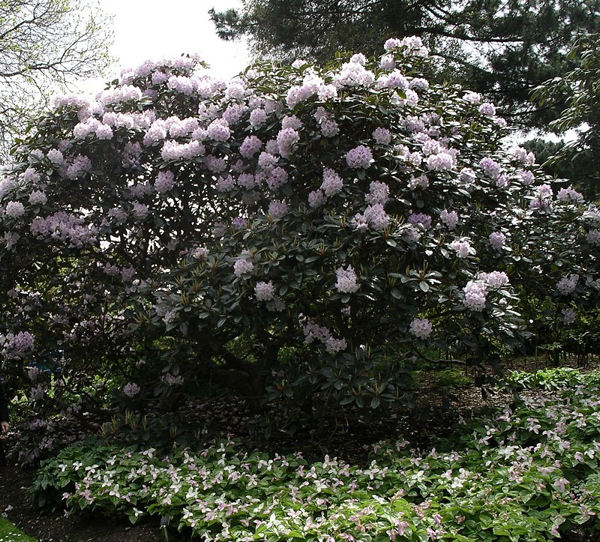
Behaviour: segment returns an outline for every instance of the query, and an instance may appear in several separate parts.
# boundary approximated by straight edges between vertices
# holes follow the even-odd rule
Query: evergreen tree
[[[529,101],[531,91],[546,80],[558,76],[574,66],[565,55],[567,46],[579,32],[600,30],[600,0],[467,0],[460,2],[437,0],[243,0],[243,9],[210,13],[220,37],[229,40],[248,35],[256,55],[266,55],[287,60],[299,57],[312,58],[322,62],[338,50],[360,50],[367,54],[379,54],[381,40],[387,37],[420,36],[437,58],[436,79],[459,83],[485,95],[500,106],[503,115],[524,126],[544,126],[562,106],[536,108]]]

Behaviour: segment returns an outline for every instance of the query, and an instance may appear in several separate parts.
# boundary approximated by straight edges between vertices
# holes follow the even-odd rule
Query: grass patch
[[[25,534],[21,531],[9,521],[5,519],[0,517],[0,542],[35,542],[37,540]]]

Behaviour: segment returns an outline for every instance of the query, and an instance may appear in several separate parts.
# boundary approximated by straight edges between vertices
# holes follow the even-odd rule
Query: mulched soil
[[[495,393],[483,400],[480,389],[473,386],[467,386],[455,391],[455,396],[450,398],[445,406],[440,403],[440,389],[429,385],[428,392],[421,398],[421,417],[396,414],[378,423],[356,418],[347,426],[331,434],[327,440],[303,432],[274,439],[269,446],[270,450],[281,452],[302,451],[306,457],[322,458],[324,454],[340,457],[350,462],[361,463],[365,461],[371,444],[381,439],[401,436],[410,441],[413,446],[424,449],[431,445],[432,440],[449,432],[450,428],[459,417],[467,418],[473,415],[482,407],[509,403],[513,397],[509,394]],[[128,522],[94,515],[65,517],[62,513],[41,513],[30,500],[28,491],[35,474],[33,469],[20,467],[9,461],[9,466],[4,469],[0,468],[0,515],[4,515],[27,534],[43,542],[156,542],[166,540],[159,528],[158,520],[144,522],[132,526]],[[215,401],[208,403],[197,403],[190,416],[199,427],[226,427],[229,434],[233,428],[235,435],[247,438],[248,418],[243,401]],[[562,539],[568,542],[597,542],[598,538],[591,538],[582,532],[569,535]],[[530,363],[520,363],[510,368],[535,370],[540,368],[538,360],[529,368]],[[169,533],[169,542],[176,542],[179,538],[176,533]],[[14,445],[18,436],[14,434],[8,441]],[[594,360],[593,366],[600,366],[600,360]]]

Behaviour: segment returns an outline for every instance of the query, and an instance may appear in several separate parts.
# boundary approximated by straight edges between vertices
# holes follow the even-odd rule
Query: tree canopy
[[[546,165],[570,173],[569,177],[576,181],[585,188],[587,195],[591,197],[597,196],[600,177],[598,172],[600,164],[600,54],[597,49],[600,44],[600,33],[580,37],[574,44],[568,56],[577,64],[574,68],[563,75],[548,81],[536,89],[532,97],[542,106],[556,107],[566,99],[557,119],[549,124],[550,129],[560,135],[564,135],[568,130],[576,130],[578,135],[554,150]]]
[[[108,46],[112,40],[112,31],[107,16],[98,8],[80,0],[2,0],[0,4],[0,162],[7,156],[9,145],[15,136],[23,133],[32,113],[45,105],[53,93],[59,89],[64,91],[78,77],[97,77],[109,64]]]
[[[438,78],[459,82],[485,95],[501,107],[504,115],[512,115],[519,124],[538,126],[553,118],[554,109],[536,108],[528,101],[531,91],[545,80],[555,77],[572,67],[567,56],[567,46],[581,30],[595,31],[599,28],[600,0],[469,0],[462,2],[447,2],[439,0],[294,0],[244,0],[242,9],[210,13],[220,37],[229,40],[248,35],[256,55],[268,55],[292,60],[297,57],[310,57],[322,63],[340,49],[361,50],[368,54],[377,54],[382,37],[420,36],[437,59],[435,66]]]

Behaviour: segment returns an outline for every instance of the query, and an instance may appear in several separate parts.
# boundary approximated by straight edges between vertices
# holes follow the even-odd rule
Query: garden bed
[[[80,512],[66,518],[56,514],[40,515],[25,499],[25,489],[33,480],[32,472],[9,471],[0,485],[0,499],[15,507],[7,513],[10,519],[41,540],[117,540],[130,542],[160,540],[159,522],[170,523],[171,540],[188,539],[193,532],[210,540],[249,540],[258,535],[267,540],[316,540],[320,536],[354,536],[356,540],[532,540],[550,540],[559,532],[564,540],[579,541],[598,540],[594,528],[599,510],[600,479],[597,475],[600,433],[599,372],[583,378],[577,372],[540,373],[533,379],[516,372],[514,379],[524,393],[525,402],[508,411],[508,405],[496,407],[495,414],[454,427],[453,437],[437,443],[437,449],[412,449],[409,442],[388,441],[369,447],[370,461],[347,462],[330,456],[310,462],[298,455],[276,456],[272,453],[247,453],[235,442],[208,447],[202,452],[179,450],[169,454],[131,449],[126,453],[114,446],[84,445],[67,449],[36,476],[37,498]],[[142,522],[131,527],[126,516]]]

